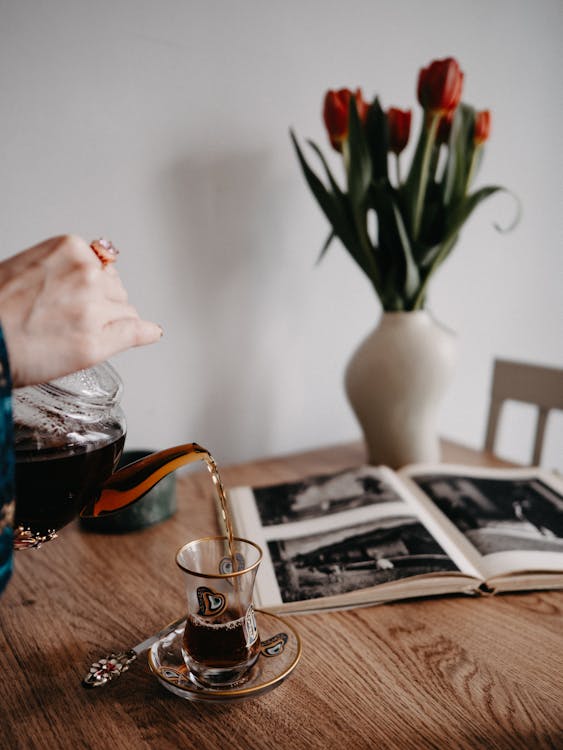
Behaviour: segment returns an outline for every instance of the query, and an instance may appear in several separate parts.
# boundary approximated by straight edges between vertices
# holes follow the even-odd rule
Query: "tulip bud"
[[[405,111],[395,108],[390,108],[387,113],[387,118],[389,134],[389,150],[398,156],[407,145],[410,133],[412,112],[410,110]]]
[[[448,143],[455,113],[455,110],[450,110],[442,115],[439,121],[436,136],[436,142],[438,145]]]
[[[359,118],[362,124],[366,123],[367,118],[370,107],[369,103],[364,100],[361,88],[357,88],[355,94],[355,98],[356,106]]]
[[[417,92],[419,101],[423,108],[432,112],[447,112],[455,109],[460,102],[464,76],[455,58],[445,58],[447,59],[434,61],[426,68],[421,69],[419,76]]]
[[[353,94],[350,90],[345,88],[345,89],[327,91],[324,101],[323,112],[323,118],[332,146],[338,151],[342,151],[342,143],[348,138],[349,124],[349,112],[350,100]],[[369,106],[363,99],[361,90],[359,87],[354,94],[357,110],[360,121],[364,124],[367,117]]]
[[[473,138],[475,146],[482,145],[488,138],[490,133],[491,119],[491,115],[489,110],[485,110],[477,113],[475,118]]]

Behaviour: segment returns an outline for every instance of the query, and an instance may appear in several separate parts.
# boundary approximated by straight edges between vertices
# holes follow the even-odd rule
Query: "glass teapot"
[[[196,460],[214,461],[208,452],[195,443],[176,446],[150,455],[114,473],[122,453],[126,434],[125,418],[120,405],[123,386],[117,371],[107,362],[47,383],[14,390],[13,403],[16,473],[16,505],[14,529],[14,547],[19,550],[37,547],[56,536],[57,531],[79,515],[90,517],[121,510],[139,499],[167,474],[183,465]]]

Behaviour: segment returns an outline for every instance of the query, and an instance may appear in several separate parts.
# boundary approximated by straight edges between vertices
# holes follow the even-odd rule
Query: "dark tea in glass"
[[[212,623],[197,615],[191,615],[187,618],[183,640],[184,649],[195,662],[205,664],[206,668],[210,670],[248,669],[258,658],[260,651],[260,642],[256,631],[249,634],[245,616],[239,616],[235,613],[226,612]]]

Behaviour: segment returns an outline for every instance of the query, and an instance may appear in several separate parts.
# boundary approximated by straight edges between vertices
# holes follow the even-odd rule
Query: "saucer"
[[[259,658],[242,681],[231,687],[212,688],[202,686],[194,682],[182,656],[182,643],[185,621],[169,634],[154,644],[148,652],[149,667],[160,683],[169,691],[182,698],[193,701],[216,702],[232,702],[257,696],[275,688],[287,678],[296,666],[301,656],[301,641],[297,632],[286,620],[265,611],[256,610],[255,614],[261,641],[261,652]]]

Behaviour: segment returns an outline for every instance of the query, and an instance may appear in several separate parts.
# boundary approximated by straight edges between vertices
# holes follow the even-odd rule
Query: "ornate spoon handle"
[[[105,685],[116,678],[129,669],[129,665],[137,658],[137,654],[133,648],[127,652],[113,653],[105,657],[99,659],[91,665],[89,672],[83,680],[82,685],[87,688],[93,688]]]
[[[136,660],[138,656],[149,649],[155,642],[164,637],[174,630],[186,620],[184,615],[168,625],[157,633],[151,636],[126,652],[112,653],[109,655],[99,659],[92,664],[88,673],[82,681],[82,685],[87,688],[92,688],[104,686],[121,675],[124,672],[128,670],[131,663]]]

